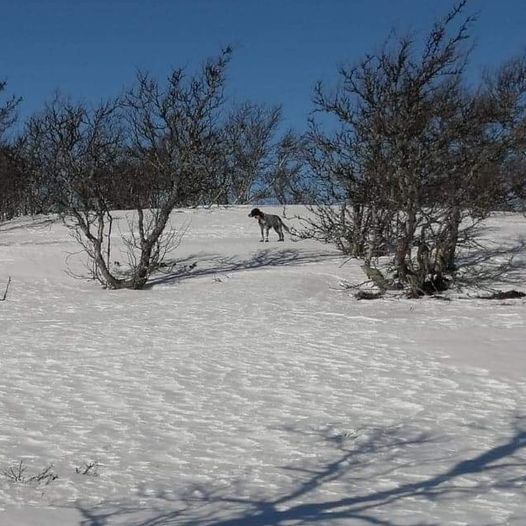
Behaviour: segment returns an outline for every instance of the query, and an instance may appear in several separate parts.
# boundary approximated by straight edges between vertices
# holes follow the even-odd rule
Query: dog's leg
[[[264,242],[264,225],[260,223],[261,238],[260,242]]]

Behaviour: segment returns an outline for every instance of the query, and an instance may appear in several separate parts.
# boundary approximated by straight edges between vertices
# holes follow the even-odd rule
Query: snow
[[[321,525],[463,525],[484,524],[521,525],[526,523],[526,321],[524,300],[487,301],[458,294],[450,301],[387,298],[373,301],[357,301],[339,283],[364,281],[358,262],[348,261],[329,246],[312,241],[278,241],[272,232],[270,243],[260,244],[258,224],[247,217],[249,207],[177,210],[173,225],[190,225],[175,255],[178,261],[173,274],[156,276],[152,287],[142,291],[104,291],[93,281],[76,279],[65,271],[82,269],[77,246],[62,224],[47,218],[22,218],[0,225],[0,293],[11,275],[7,300],[0,303],[0,473],[23,462],[29,477],[50,465],[59,478],[47,484],[13,482],[0,474],[0,524],[6,526],[39,525],[132,526],[189,525],[239,526],[316,524]],[[514,283],[505,287],[524,290],[526,256],[519,239],[526,236],[526,219],[520,215],[498,214],[486,224],[487,241],[515,253]],[[90,463],[95,467],[86,474],[76,473]]]

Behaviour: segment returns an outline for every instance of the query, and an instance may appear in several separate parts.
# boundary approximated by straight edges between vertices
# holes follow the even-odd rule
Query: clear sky
[[[166,76],[172,67],[185,66],[194,67],[226,45],[233,45],[235,51],[229,74],[229,90],[234,98],[283,105],[287,125],[301,128],[311,107],[312,86],[317,80],[336,81],[337,66],[355,61],[384,41],[390,30],[426,32],[436,18],[448,11],[452,4],[449,0],[0,0],[0,78],[8,81],[9,92],[23,97],[22,116],[35,111],[58,89],[76,99],[95,101],[118,94],[121,88],[131,84],[138,69],[149,71],[160,78]],[[470,0],[465,13],[478,13],[479,18],[474,31],[476,46],[470,71],[473,76],[479,73],[484,65],[493,65],[508,57],[526,51],[526,0]]]

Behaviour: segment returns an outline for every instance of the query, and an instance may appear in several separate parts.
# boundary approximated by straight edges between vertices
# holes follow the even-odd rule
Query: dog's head
[[[260,208],[254,208],[248,215],[248,217],[252,217],[257,218],[263,217],[263,213],[258,209]]]

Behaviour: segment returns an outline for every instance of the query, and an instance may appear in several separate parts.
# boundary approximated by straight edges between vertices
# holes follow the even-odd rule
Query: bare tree
[[[165,89],[147,75],[139,74],[136,85],[119,100],[101,104],[92,110],[59,96],[41,113],[30,119],[27,130],[26,150],[43,189],[57,208],[90,258],[92,275],[106,286],[113,289],[144,287],[150,275],[162,265],[168,251],[179,243],[181,233],[166,229],[170,215],[175,206],[197,203],[207,183],[210,152],[216,153],[212,145],[216,137],[215,114],[222,107],[224,74],[230,53],[227,49],[219,58],[209,60],[195,77],[186,78],[182,69],[173,72]],[[129,264],[126,273],[112,268],[113,203],[123,192],[127,194],[124,199],[135,208],[136,221],[130,224],[130,234],[123,237]]]
[[[4,139],[5,132],[13,125],[16,120],[16,110],[21,100],[22,99],[12,96],[5,101],[0,107],[0,139]],[[5,91],[7,85],[7,81],[0,81],[0,94]]]
[[[489,212],[499,183],[498,168],[503,158],[503,140],[495,130],[495,122],[505,120],[503,111],[496,114],[495,101],[488,91],[471,92],[463,85],[463,74],[468,55],[469,29],[474,21],[473,17],[461,18],[466,1],[461,1],[442,19],[435,24],[420,46],[412,37],[389,40],[379,52],[368,55],[355,66],[340,68],[340,87],[331,92],[319,84],[314,93],[315,110],[336,118],[339,125],[335,132],[327,133],[313,119],[308,133],[307,160],[322,190],[308,225],[310,234],[335,243],[347,254],[365,258],[365,268],[370,269],[374,257],[391,253],[392,281],[409,288],[413,294],[436,291],[448,286],[448,274],[454,271],[458,243],[472,238],[475,224]]]
[[[197,74],[188,77],[182,69],[175,69],[164,86],[146,74],[139,74],[135,85],[118,100],[100,104],[92,109],[58,96],[39,114],[30,119],[26,131],[25,151],[41,190],[62,216],[90,258],[92,275],[107,287],[114,289],[144,287],[151,273],[163,266],[167,253],[179,244],[183,232],[167,228],[173,207],[198,204],[207,190],[219,158],[220,129],[218,118],[222,108],[225,71],[230,58],[230,49],[207,61]],[[112,266],[113,209],[116,203],[124,203],[136,211],[130,223],[130,233],[122,236],[128,260],[128,268]]]
[[[121,286],[143,287],[152,271],[159,267],[168,249],[179,242],[180,238],[176,233],[165,231],[171,213],[176,206],[190,206],[198,204],[209,191],[210,184],[216,174],[219,152],[220,133],[219,118],[224,102],[225,73],[232,52],[228,47],[219,56],[207,60],[199,71],[191,76],[187,76],[183,69],[175,69],[164,86],[146,74],[139,74],[135,85],[122,97],[121,106],[126,124],[129,165],[135,173],[132,185],[137,216],[137,221],[132,230],[133,235],[129,240],[129,249],[137,249],[137,256],[132,257],[133,278],[123,282]]]
[[[273,148],[271,163],[263,178],[263,183],[266,193],[266,197],[274,198],[281,204],[301,203],[306,204],[311,202],[314,189],[309,186],[310,181],[305,169],[304,152],[305,143],[303,137],[292,130],[287,130],[279,139]]]
[[[226,201],[231,204],[248,203],[264,196],[266,189],[265,181],[273,163],[274,141],[277,129],[281,119],[281,107],[267,107],[247,102],[236,107],[230,112],[223,127],[222,142],[224,157],[224,179],[222,186],[226,194]]]
[[[16,121],[16,111],[21,99],[12,96],[3,102],[0,106],[0,221],[11,218],[22,213],[24,201],[24,194],[28,186],[28,182],[24,172],[21,168],[21,164],[17,155],[17,149],[15,143],[6,137],[6,133]],[[5,91],[7,84],[5,81],[0,81],[0,96]]]
[[[92,275],[107,287],[114,288],[129,286],[127,282],[116,277],[111,270],[111,257],[113,217],[107,197],[111,186],[114,168],[123,154],[123,133],[116,111],[118,107],[115,101],[103,103],[92,109],[57,95],[51,103],[47,104],[44,110],[29,120],[25,136],[25,151],[35,178],[39,183],[43,198],[54,205],[90,258]]]
[[[526,204],[526,53],[509,60],[494,70],[486,73],[481,91],[481,102],[486,112],[492,115],[492,133],[498,142],[502,156],[500,164],[501,185],[497,197],[501,200],[500,205],[523,209]]]
[[[151,190],[145,202],[138,194],[139,204],[162,209],[159,226],[166,218],[162,218],[176,206],[191,206],[199,203],[207,188],[216,165],[220,135],[219,117],[224,103],[225,72],[232,52],[228,48],[217,57],[208,60],[196,74],[188,77],[183,69],[174,70],[164,86],[147,74],[139,73],[135,86],[123,96],[122,106],[127,124],[129,151],[132,164],[145,176]]]

